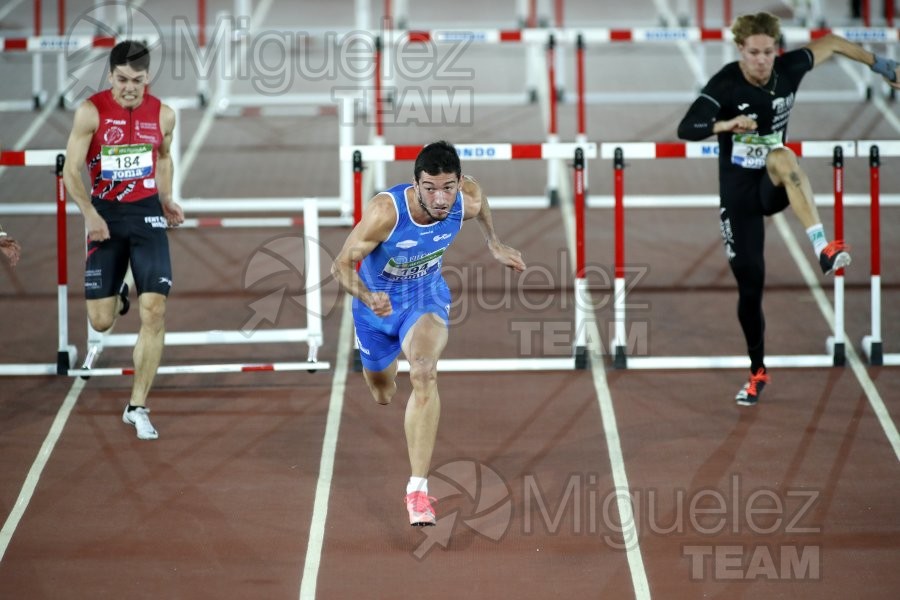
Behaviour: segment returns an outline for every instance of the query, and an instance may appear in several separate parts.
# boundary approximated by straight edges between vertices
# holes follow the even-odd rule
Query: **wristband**
[[[0,238],[7,237],[8,234],[4,231],[0,230]]]
[[[881,75],[893,83],[897,81],[896,71],[898,64],[896,60],[873,54],[874,58],[874,62],[870,67],[872,71]]]

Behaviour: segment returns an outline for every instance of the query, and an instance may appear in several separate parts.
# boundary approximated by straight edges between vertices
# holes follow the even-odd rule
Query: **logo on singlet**
[[[117,144],[126,138],[124,132],[120,127],[114,126],[106,130],[103,135],[104,141],[108,144],[112,145]]]
[[[402,249],[409,249],[419,244],[416,240],[404,240],[397,243],[395,247]]]

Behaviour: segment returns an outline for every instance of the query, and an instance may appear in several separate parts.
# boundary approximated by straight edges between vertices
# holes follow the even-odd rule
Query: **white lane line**
[[[845,355],[850,365],[893,449],[896,457],[900,462],[900,435],[877,389],[868,374],[864,365],[852,344],[845,341]],[[782,213],[777,213],[773,219],[793,259],[800,271],[830,329],[834,332],[835,324],[835,317],[833,309],[822,288],[819,280],[809,263]],[[848,339],[845,333],[844,340]]]
[[[636,600],[650,600],[651,594],[639,542],[639,538],[631,501],[630,490],[612,398],[605,372],[603,344],[595,318],[589,316],[585,321],[587,328],[587,340],[591,370],[612,472],[624,544]],[[559,182],[560,203],[571,262],[570,266],[574,273],[575,241],[573,203],[566,200],[573,198],[569,180],[564,174],[570,172],[565,168]],[[589,291],[585,290],[588,306],[595,306]]]
[[[348,371],[347,365],[350,357],[348,340],[352,334],[352,320],[351,303],[349,297],[345,297],[339,334],[337,340],[337,354],[324,436],[310,528],[306,556],[302,574],[299,596],[300,600],[314,600],[323,544],[334,464]]]
[[[76,378],[74,383],[60,407],[43,443],[26,477],[17,499],[0,533],[0,560],[1,562],[14,533],[33,495],[42,473],[59,438],[81,391],[84,387],[86,382],[80,378]]]

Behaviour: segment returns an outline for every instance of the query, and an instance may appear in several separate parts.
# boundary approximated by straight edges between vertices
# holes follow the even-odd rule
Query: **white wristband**
[[[5,237],[7,237],[8,234],[4,231],[0,231],[0,238]]]

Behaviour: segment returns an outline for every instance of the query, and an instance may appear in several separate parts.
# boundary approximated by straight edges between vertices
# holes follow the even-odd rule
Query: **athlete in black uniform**
[[[751,365],[750,379],[736,395],[738,404],[753,405],[769,379],[764,362],[764,320],[762,304],[765,271],[764,258],[764,217],[780,212],[790,205],[806,230],[824,273],[829,274],[850,263],[850,256],[842,241],[827,242],[815,204],[811,186],[794,153],[784,145],[789,117],[800,82],[805,74],[837,53],[867,65],[887,79],[891,86],[899,88],[900,73],[896,61],[877,56],[838,36],[830,34],[813,41],[805,47],[778,56],[779,20],[765,12],[739,17],[731,27],[741,60],[725,66],[708,82],[679,125],[679,138],[696,141],[717,133],[719,145],[719,176],[721,231],[730,266],[738,284],[738,316],[747,344]]]

